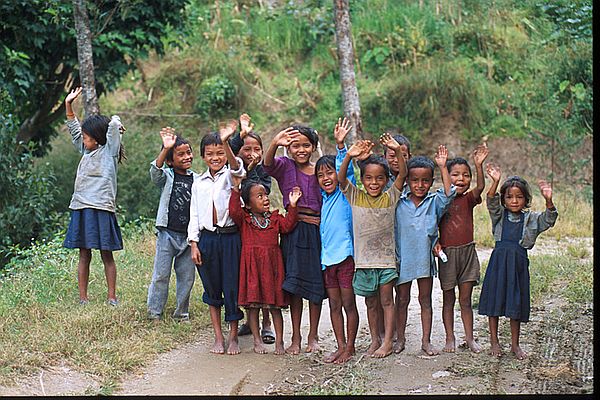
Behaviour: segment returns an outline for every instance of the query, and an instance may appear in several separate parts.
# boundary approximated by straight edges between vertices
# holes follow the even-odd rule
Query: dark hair
[[[82,131],[91,137],[100,145],[105,145],[107,140],[106,136],[111,119],[107,116],[96,114],[88,117],[82,122],[81,127]],[[118,162],[120,163],[127,158],[125,154],[124,148],[122,144],[120,144]]]
[[[401,145],[405,145],[407,148],[408,153],[410,159],[410,142],[405,136],[400,134],[392,135],[392,137]],[[388,147],[384,146],[384,156],[386,155]]]
[[[302,125],[293,125],[292,128],[299,131],[302,135],[306,136],[310,142],[313,146],[317,147],[318,143],[318,135],[316,130],[310,127]]]
[[[262,150],[263,146],[262,140],[261,138],[257,133],[253,132],[249,132],[245,138],[243,139],[242,143],[245,144],[245,140],[248,138],[252,138],[256,140],[259,144]]]
[[[315,165],[315,175],[317,175],[318,171],[323,167],[328,167],[334,170],[335,172],[336,168],[336,157],[332,155],[324,155],[318,159]]]
[[[209,145],[216,145],[223,144],[220,138],[220,136],[218,132],[210,132],[202,137],[200,144],[200,146],[201,156],[204,157],[205,151],[205,147]]]
[[[250,197],[250,192],[253,187],[258,186],[264,186],[259,182],[258,181],[245,179],[244,181],[243,179],[241,186],[240,195],[246,207],[249,207]]]
[[[531,204],[532,197],[531,192],[529,185],[526,180],[518,176],[510,176],[505,180],[500,189],[500,200],[503,207],[505,207],[505,200],[504,202],[505,195],[508,189],[512,187],[516,187],[520,189],[524,196],[526,201],[525,208],[530,208]]]
[[[466,165],[469,172],[469,174],[472,178],[472,171],[469,165],[467,160],[461,157],[455,157],[455,158],[447,160],[446,165],[447,170],[450,172],[453,166],[458,165]]]
[[[174,145],[168,151],[166,155],[166,161],[169,162],[173,162],[173,160],[174,150],[178,147],[182,145],[189,145],[190,150],[192,150],[192,146],[190,142],[186,139],[182,137],[178,136],[176,136],[176,140]],[[165,147],[163,146],[162,145],[161,149]]]
[[[410,158],[407,163],[407,174],[411,169],[420,168],[426,168],[431,170],[432,178],[433,176],[435,167],[435,163],[430,159],[428,157],[422,156],[416,156],[411,158]]]
[[[389,166],[387,161],[384,157],[377,155],[373,154],[366,159],[361,161],[357,161],[357,164],[360,170],[361,176],[364,175],[364,172],[367,165],[372,164],[381,165],[384,169],[384,175],[389,178],[390,172]]]
[[[262,149],[263,148],[263,144],[261,139],[259,135],[254,131],[250,131],[247,135],[243,140],[240,138],[239,133],[233,136],[229,143],[234,154],[238,155],[239,152],[244,145],[245,139],[249,137],[254,139],[258,141],[261,148]]]

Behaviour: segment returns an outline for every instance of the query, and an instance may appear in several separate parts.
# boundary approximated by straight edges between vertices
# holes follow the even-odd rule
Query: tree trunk
[[[95,79],[90,26],[85,0],[73,0],[74,16],[79,66],[79,72],[81,84],[83,88],[83,97],[84,109],[86,117],[100,112],[99,108],[97,95],[95,85]]]
[[[357,138],[363,138],[363,133],[359,98],[356,84],[354,66],[354,52],[351,31],[351,26],[349,12],[349,0],[334,0],[335,20],[336,39],[341,81],[343,106],[345,116],[351,120],[352,128],[349,133],[348,142],[353,143]]]

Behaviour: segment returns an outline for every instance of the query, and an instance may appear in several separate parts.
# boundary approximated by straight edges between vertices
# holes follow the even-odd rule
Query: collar
[[[204,180],[209,179],[214,181],[215,180],[221,175],[224,173],[227,168],[227,164],[225,164],[220,170],[216,172],[214,176],[210,174],[210,168],[207,169],[200,177],[201,180]]]

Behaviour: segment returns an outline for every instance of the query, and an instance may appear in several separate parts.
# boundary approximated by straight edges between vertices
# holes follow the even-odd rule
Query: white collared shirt
[[[190,218],[188,229],[188,242],[199,242],[201,231],[204,229],[211,231],[215,231],[215,227],[213,224],[213,203],[217,216],[216,224],[220,227],[225,227],[234,225],[234,221],[229,217],[229,201],[231,193],[232,183],[231,176],[245,177],[245,171],[242,160],[236,156],[239,166],[239,170],[231,170],[227,164],[217,172],[213,178],[209,169],[198,178],[194,182],[191,189]]]

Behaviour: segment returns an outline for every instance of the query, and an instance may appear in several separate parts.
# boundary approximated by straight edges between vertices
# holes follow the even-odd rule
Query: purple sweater
[[[310,209],[320,215],[322,201],[322,197],[317,179],[315,175],[307,175],[300,171],[296,166],[294,160],[286,157],[276,157],[272,165],[268,166],[264,165],[265,171],[277,181],[283,196],[283,203],[286,210],[289,204],[289,194],[295,186],[299,186],[302,192],[302,195],[299,200],[297,206]]]

